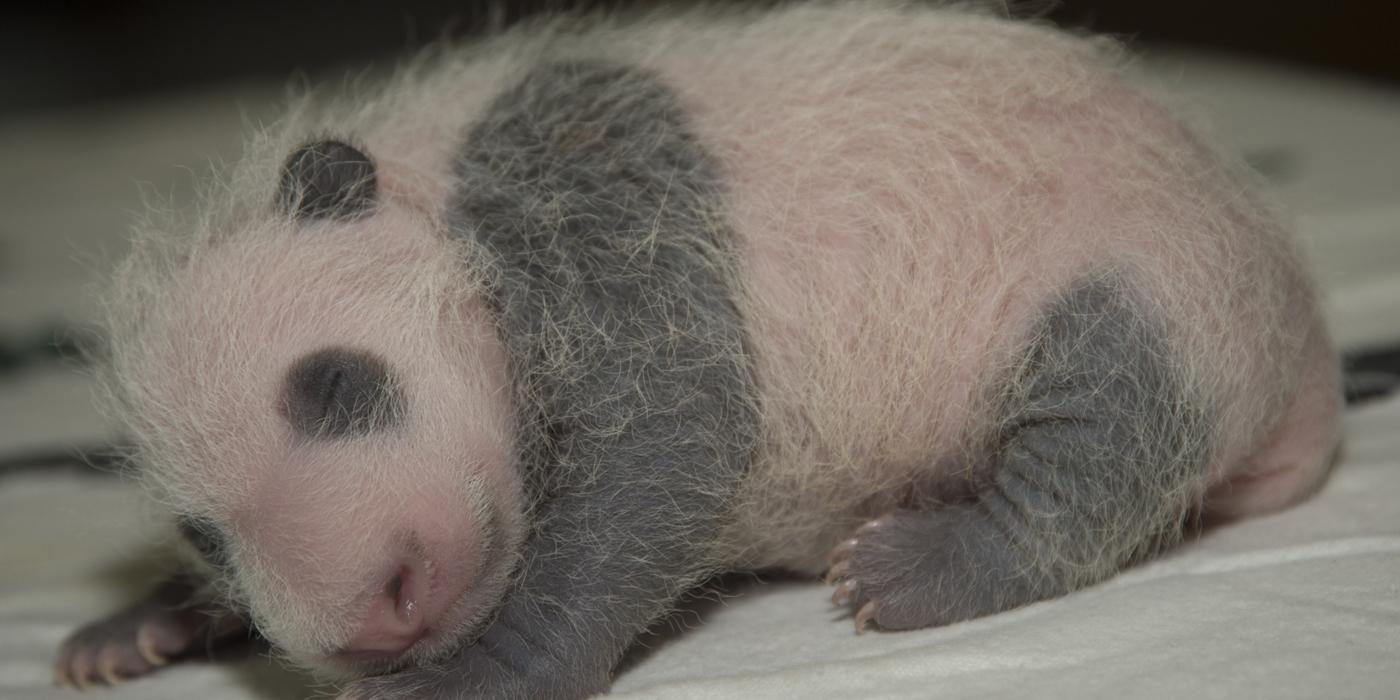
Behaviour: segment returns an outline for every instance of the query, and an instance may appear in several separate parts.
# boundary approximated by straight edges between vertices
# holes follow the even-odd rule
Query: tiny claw
[[[155,647],[155,642],[151,629],[148,625],[140,627],[136,636],[136,646],[139,654],[149,663],[156,667],[163,666],[169,663],[169,659],[157,651]]]
[[[117,659],[115,653],[107,653],[105,649],[103,653],[99,653],[97,663],[97,671],[99,676],[110,686],[118,685],[122,680],[116,669]]]
[[[835,590],[831,598],[832,604],[838,606],[847,604],[852,598],[859,585],[857,580],[853,579],[849,579],[842,582]]]
[[[844,577],[850,568],[850,561],[843,560],[832,565],[828,570],[824,580],[825,584],[833,584]]]
[[[872,600],[864,605],[857,613],[855,617],[856,634],[863,634],[869,621],[874,617],[877,611],[877,601]]]
[[[91,667],[89,656],[86,652],[80,651],[72,664],[72,671],[71,676],[77,691],[85,691],[89,686],[91,681],[90,677]]]
[[[53,672],[53,681],[54,685],[67,690],[77,690],[71,682],[67,668],[67,660],[64,658],[64,664],[55,665]]]
[[[832,549],[827,558],[828,567],[834,566],[839,561],[848,558],[853,550],[860,543],[857,538],[853,537],[841,542]]]
[[[855,533],[857,536],[886,527],[891,517],[887,515],[867,522],[856,529]]]

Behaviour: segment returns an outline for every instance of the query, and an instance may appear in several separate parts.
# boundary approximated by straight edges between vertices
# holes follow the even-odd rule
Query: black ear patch
[[[282,212],[292,214],[301,219],[320,219],[327,218],[350,220],[367,214],[374,206],[377,196],[376,168],[367,155],[349,144],[334,140],[323,140],[306,144],[292,153],[285,162],[279,184],[275,206]]]
[[[291,365],[285,377],[280,404],[280,412],[296,432],[307,437],[326,439],[362,436],[394,426],[401,420],[403,409],[400,391],[383,359],[367,351],[335,347],[328,347],[307,355]]]

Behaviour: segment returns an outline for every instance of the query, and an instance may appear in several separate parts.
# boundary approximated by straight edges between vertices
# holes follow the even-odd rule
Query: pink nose
[[[426,611],[429,582],[422,559],[411,557],[402,560],[372,597],[360,628],[346,646],[338,653],[342,657],[354,661],[382,661],[391,659],[406,651],[427,633]]]

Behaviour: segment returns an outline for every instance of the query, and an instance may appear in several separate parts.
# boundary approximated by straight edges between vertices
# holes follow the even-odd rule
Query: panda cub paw
[[[1005,537],[974,503],[924,511],[901,508],[860,526],[851,537],[837,545],[830,554],[826,582],[836,585],[832,603],[851,607],[858,634],[872,623],[883,630],[905,630],[947,624],[990,614],[1029,602],[1034,597],[1020,585],[1026,574]]]
[[[166,614],[157,610],[143,609],[130,611],[83,627],[64,642],[54,666],[54,680],[57,685],[82,689],[96,683],[114,685],[124,680],[146,675],[188,649],[196,638],[197,626],[180,614]]]
[[[237,641],[249,641],[255,638],[247,623],[239,614],[215,604],[195,602],[194,594],[201,586],[187,577],[177,576],[162,583],[146,597],[119,613],[81,627],[63,642],[53,667],[55,685],[81,690],[95,684],[114,685],[126,680],[146,675],[167,664],[200,653],[211,654],[215,648]]]

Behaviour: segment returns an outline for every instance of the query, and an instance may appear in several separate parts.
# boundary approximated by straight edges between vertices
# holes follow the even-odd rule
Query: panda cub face
[[[319,139],[291,150],[275,172],[275,194],[260,213],[193,247],[143,306],[143,337],[115,348],[113,372],[142,445],[143,478],[171,512],[193,566],[211,577],[217,589],[293,661],[328,675],[356,674],[435,658],[478,629],[499,604],[523,539],[523,495],[515,454],[513,412],[505,352],[462,245],[421,208],[398,202],[366,150],[337,139]]]

